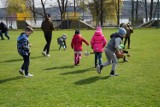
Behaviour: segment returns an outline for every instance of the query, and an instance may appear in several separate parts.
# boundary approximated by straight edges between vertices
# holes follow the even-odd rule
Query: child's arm
[[[89,44],[83,37],[82,40],[86,45],[90,45]]]

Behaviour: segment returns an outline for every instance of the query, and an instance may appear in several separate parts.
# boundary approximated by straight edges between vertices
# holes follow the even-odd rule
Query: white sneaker
[[[24,76],[27,77],[25,78],[31,77],[34,75],[32,74],[27,73],[29,74]]]
[[[43,50],[42,55],[46,56],[46,52],[44,51]]]
[[[50,54],[46,54],[47,57],[50,57]]]
[[[20,69],[19,72],[21,75],[24,75],[24,70]]]
[[[111,77],[116,76],[120,76],[117,74],[110,74]]]

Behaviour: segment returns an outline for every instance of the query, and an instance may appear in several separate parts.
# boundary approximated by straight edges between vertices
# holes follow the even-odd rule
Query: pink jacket
[[[104,48],[107,42],[107,41],[103,35],[101,31],[96,31],[93,36],[90,42],[93,50],[95,51],[93,52],[103,52],[103,48]]]
[[[72,40],[71,45],[72,49],[74,49],[74,51],[82,51],[83,50],[82,46],[82,42],[86,43],[88,46],[89,44],[80,34],[76,34],[76,36],[75,34]]]

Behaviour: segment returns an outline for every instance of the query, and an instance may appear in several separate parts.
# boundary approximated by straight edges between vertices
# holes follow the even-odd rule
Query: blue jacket
[[[17,49],[19,54],[22,55],[27,55],[28,56],[30,52],[29,49],[29,41],[28,37],[25,33],[21,33],[21,34],[17,39]]]

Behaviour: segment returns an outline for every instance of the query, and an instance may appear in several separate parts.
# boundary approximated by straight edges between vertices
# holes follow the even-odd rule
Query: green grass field
[[[45,42],[42,31],[35,31],[30,37],[30,42],[32,43],[31,52],[31,58],[30,71],[34,76],[30,78],[25,78],[20,75],[18,71],[23,61],[21,57],[17,52],[16,45],[16,40],[18,36],[22,31],[10,31],[9,34],[12,40],[0,40],[0,107],[160,107],[160,70],[159,72],[160,64],[160,41],[160,29],[135,29],[132,35],[131,40],[131,48],[129,51],[131,54],[131,56],[128,63],[119,63],[116,72],[120,75],[117,77],[108,77],[112,66],[105,67],[100,75],[96,73],[96,69],[94,67],[94,54],[87,57],[83,56],[81,60],[80,66],[74,66],[73,59],[73,51],[70,46],[71,40],[75,30],[69,30],[53,31],[53,35],[50,54],[51,54],[51,57],[43,57],[41,53]],[[58,51],[57,38],[64,33],[68,35],[67,43],[68,47],[67,51],[62,50]],[[94,32],[94,30],[81,30],[81,33],[89,42]],[[109,35],[117,30],[114,29],[103,30],[103,32],[108,41],[109,39]],[[103,62],[107,61],[103,52]],[[84,43],[83,47],[85,52],[87,48]],[[92,51],[91,49],[88,50]]]

